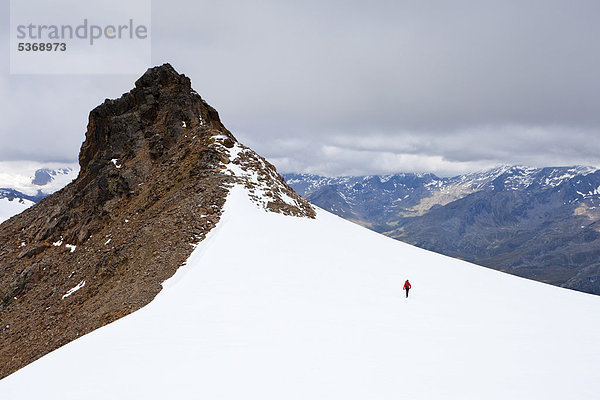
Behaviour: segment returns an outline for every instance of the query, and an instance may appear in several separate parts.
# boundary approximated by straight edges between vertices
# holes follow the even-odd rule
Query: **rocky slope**
[[[0,378],[5,376],[47,353],[80,336],[132,312],[147,304],[161,289],[161,284],[183,264],[194,248],[218,222],[227,193],[232,184],[238,183],[259,194],[256,201],[265,209],[290,215],[313,217],[314,211],[308,202],[294,193],[268,162],[238,142],[220,121],[218,113],[191,88],[190,79],[177,73],[169,64],[148,70],[135,84],[135,88],[116,100],[107,100],[91,112],[85,139],[79,157],[80,170],[77,178],[63,189],[0,225]]]
[[[432,175],[401,174],[388,176],[328,178],[306,175],[285,175],[288,182],[300,193],[306,196],[318,206],[390,236],[427,249],[521,276],[600,295],[600,171],[586,167],[541,168],[502,167],[490,171],[448,178],[439,178]]]

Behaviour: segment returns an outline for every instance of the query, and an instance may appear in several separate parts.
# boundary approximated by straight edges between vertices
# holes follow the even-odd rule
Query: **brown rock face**
[[[266,209],[291,215],[314,217],[311,205],[292,191],[269,163],[249,149],[241,146],[220,121],[218,113],[191,89],[190,80],[167,64],[148,70],[136,83],[136,88],[116,100],[107,100],[90,113],[88,128],[79,158],[81,170],[77,179],[60,191],[0,225],[0,379],[49,352],[84,334],[137,310],[152,300],[161,289],[161,282],[170,277],[185,261],[193,249],[191,243],[200,242],[218,221],[230,186],[237,183],[246,186],[257,201],[262,200]],[[232,165],[237,165],[237,174],[227,168]],[[252,173],[255,180],[246,179]],[[231,149],[238,152],[232,157]]]

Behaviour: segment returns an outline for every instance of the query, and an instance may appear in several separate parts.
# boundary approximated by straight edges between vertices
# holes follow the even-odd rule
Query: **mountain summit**
[[[187,259],[198,242],[202,241],[219,220],[228,191],[235,183],[246,187],[260,207],[287,215],[314,217],[315,213],[310,204],[291,190],[268,162],[238,142],[223,125],[216,110],[207,104],[191,87],[190,78],[177,73],[168,63],[148,70],[136,83],[134,89],[115,100],[107,100],[90,113],[88,127],[79,157],[80,169],[78,177],[66,187],[0,225],[0,377],[5,376],[47,353],[93,330],[135,311],[152,300],[161,289],[161,283],[171,276]]]

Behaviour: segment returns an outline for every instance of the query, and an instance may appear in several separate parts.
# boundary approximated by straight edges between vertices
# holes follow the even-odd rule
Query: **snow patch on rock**
[[[83,282],[82,280],[79,284],[72,288],[67,291],[62,297],[62,299],[64,299],[70,296],[85,286],[86,282],[85,279]]]

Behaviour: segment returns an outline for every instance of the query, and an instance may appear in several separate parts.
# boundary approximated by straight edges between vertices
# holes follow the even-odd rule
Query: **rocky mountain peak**
[[[86,174],[89,167],[94,174],[100,166],[106,164],[107,160],[133,157],[146,146],[155,160],[164,154],[164,150],[173,145],[184,131],[185,127],[192,129],[202,126],[219,130],[225,129],[220,122],[218,113],[203,100],[191,87],[190,79],[184,75],[179,75],[168,63],[162,66],[151,68],[137,81],[134,89],[115,100],[107,100],[91,112],[85,139],[80,154],[81,175]]]
[[[184,93],[185,89],[190,90],[191,88],[191,80],[183,74],[179,74],[168,62],[162,65],[148,69],[135,83],[136,88],[150,88],[170,86],[180,89],[180,93]]]
[[[242,185],[257,204],[267,210],[296,216],[315,217],[312,206],[293,191],[270,163],[242,144],[223,126],[216,111],[191,89],[190,79],[178,73],[168,64],[148,70],[136,83],[136,87],[116,100],[108,100],[91,111],[85,139],[79,157],[80,175],[69,185],[0,225],[0,378],[65,343],[134,311],[151,301],[160,290],[162,282],[172,275],[188,258],[194,247],[218,223],[229,189],[234,185]]]

